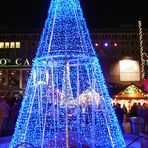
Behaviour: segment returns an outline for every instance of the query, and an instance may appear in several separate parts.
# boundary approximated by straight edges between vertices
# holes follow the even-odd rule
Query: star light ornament
[[[9,147],[12,148],[19,146],[21,147],[29,145],[40,148],[63,148],[76,147],[105,148],[118,148],[116,147],[124,148],[125,144],[114,110],[112,106],[108,91],[105,82],[100,65],[93,47],[81,8],[78,0],[51,0],[47,18],[38,47],[36,56],[27,85],[24,97],[17,121],[14,133]]]

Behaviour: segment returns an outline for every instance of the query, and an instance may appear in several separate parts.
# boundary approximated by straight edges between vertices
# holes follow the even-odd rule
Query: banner
[[[140,81],[140,70],[139,63],[138,61],[130,60],[121,60],[119,61],[120,71],[120,81]]]
[[[143,80],[142,81],[146,91],[148,91],[148,79],[145,79]]]

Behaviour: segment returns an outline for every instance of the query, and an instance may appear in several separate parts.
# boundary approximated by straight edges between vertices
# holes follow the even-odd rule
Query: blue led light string
[[[58,134],[59,130],[59,121],[58,123],[59,119],[59,98],[60,100],[59,95],[58,81],[58,75],[57,70],[58,71],[56,67],[55,72],[56,73],[57,73],[56,77],[55,75],[56,87],[56,97],[57,95],[56,104],[56,113],[58,113],[54,116],[56,116],[56,121],[57,119],[56,124],[56,131]],[[57,134],[55,134],[55,147],[57,147]]]
[[[44,101],[43,96],[44,95],[43,92],[43,85],[39,85],[39,90],[38,88],[39,94],[39,99],[41,107],[41,117],[39,113],[39,118],[42,118],[40,119],[41,121],[41,143],[43,140],[42,139],[44,136],[44,130],[45,126],[44,125],[45,119],[44,118],[46,117],[43,117],[47,114],[46,113],[44,110],[46,107],[46,103],[48,103],[48,99],[45,103],[45,99]],[[44,84],[43,81],[44,83],[44,79],[42,79],[42,71],[40,66],[37,66],[37,72],[39,77],[37,82],[40,82]],[[42,142],[41,145],[42,147]]]
[[[53,21],[51,33],[49,44],[48,51],[49,54],[51,47],[52,39],[54,28],[56,15],[56,9],[55,11]],[[56,8],[57,10],[57,7]]]
[[[96,53],[93,47],[93,45],[89,35],[89,32],[87,27],[86,22],[83,16],[83,13],[81,9],[77,9],[77,8],[81,8],[79,1],[80,0],[75,0],[75,10],[78,10],[76,11],[77,19],[79,22],[79,26],[83,27],[82,28],[81,30],[86,30],[82,32],[83,36],[82,36],[84,41],[88,41],[88,45],[87,42],[84,42],[85,44],[84,43],[85,49],[87,49],[87,52],[88,54],[90,50],[92,52],[91,55],[96,55]],[[80,16],[82,19],[83,20],[78,19]]]
[[[61,26],[63,25],[59,26],[60,27],[59,31],[59,33],[58,33],[59,35],[56,35],[57,37],[60,36],[61,38],[61,35],[59,34],[60,32],[61,34],[60,30],[65,30],[61,28],[64,28],[66,26]],[[86,37],[87,33],[84,33],[84,30],[82,33],[82,27],[81,29],[81,33],[85,35]],[[85,44],[82,45],[86,45],[87,44],[86,41],[84,42],[84,38],[85,39],[82,35],[83,39],[83,43]],[[77,5],[75,8],[74,5],[75,4],[71,4],[74,6],[70,9],[77,8],[78,10]],[[70,18],[66,20],[71,21],[72,19],[72,17],[71,19],[69,15],[68,18]],[[87,50],[92,51],[93,48],[89,50],[88,47],[84,49]],[[63,11],[61,9],[63,8],[59,9],[58,11],[57,9],[57,14],[58,12],[61,13],[59,12],[60,10]],[[69,27],[67,28],[73,28],[75,27],[70,27],[69,23],[68,25]],[[62,15],[59,19],[63,19],[66,17],[62,18]],[[71,36],[71,34],[68,36],[68,34],[66,35],[70,38]],[[61,3],[65,3],[63,2],[60,3],[60,8],[61,6],[62,8],[61,4],[62,5]],[[54,43],[54,39],[55,40],[53,36],[53,40],[52,43]],[[57,5],[59,5],[59,2],[57,2]],[[87,39],[88,40],[90,40],[88,36]],[[52,28],[50,26],[47,28]],[[75,21],[76,21],[78,20],[73,19]],[[76,32],[78,31],[79,33],[78,28]],[[84,20],[82,18],[79,19]],[[84,21],[80,21],[81,23]],[[62,47],[60,43],[59,45]],[[70,43],[73,39],[71,41],[69,40]],[[78,43],[81,45],[83,44]],[[54,27],[55,29],[57,28],[55,27]],[[69,31],[68,31],[66,32],[71,32]],[[74,45],[77,46],[77,44]],[[59,43],[58,39],[57,40]],[[71,3],[70,1],[69,3]],[[79,9],[78,11],[80,11]],[[51,15],[53,16],[53,14]],[[81,15],[80,17],[82,17]],[[51,18],[53,19],[53,17]],[[51,19],[50,20],[51,22]],[[84,25],[85,27],[85,24]],[[68,45],[69,47],[69,44]]]
[[[46,100],[45,105],[46,106],[42,107],[43,111],[42,120],[43,123],[42,124],[43,128],[42,126],[43,129],[42,130],[41,145],[41,148],[43,148],[45,135],[46,122],[47,110],[48,104],[48,100]],[[39,77],[41,84],[43,84],[41,83],[45,84],[44,81],[45,83],[44,79],[46,78],[46,72],[44,75],[42,80],[42,69],[40,69],[40,77]],[[40,90],[41,94],[40,92],[41,96],[40,94],[41,100],[40,99],[41,103],[43,99],[43,94],[44,96],[43,91],[44,88],[43,87],[44,85],[40,85]],[[43,103],[40,104],[44,105],[44,101]],[[46,71],[46,70],[47,69],[43,70]],[[45,108],[45,112],[44,110]]]
[[[75,18],[77,18],[76,21],[77,26],[78,30],[78,34],[80,39],[82,50],[84,53],[84,48],[85,44],[82,39],[81,32],[79,25],[77,13],[74,11],[74,7],[73,6],[73,10],[75,13]],[[75,8],[76,10],[76,6],[75,4]],[[86,49],[86,48],[85,47],[85,49]]]
[[[35,115],[31,115],[35,118],[37,118],[34,120],[36,120],[34,124],[34,133],[32,130],[32,137],[35,137],[31,139],[34,139],[36,137],[40,137],[40,139],[42,139],[41,136],[42,124],[41,115],[43,114],[42,111],[42,107],[41,102],[42,104],[40,97],[41,99],[42,94],[41,89],[41,85],[39,85],[39,82],[41,82],[41,73],[39,67],[35,67],[33,73],[34,87],[37,87],[38,88],[36,94],[36,96],[40,96],[38,97],[39,98],[35,97],[38,102],[35,103],[36,107],[35,108],[39,110],[35,112],[37,113]],[[40,125],[36,126],[37,122],[38,124]],[[37,115],[38,113],[38,117]],[[32,124],[31,122],[30,124]]]
[[[100,78],[101,78],[99,82],[98,80],[98,84],[100,84],[100,88],[102,89],[102,92],[106,92],[107,93],[103,93],[103,101],[104,107],[106,111],[107,114],[103,116],[105,117],[109,117],[110,118],[105,118],[106,120],[106,125],[107,123],[109,127],[108,129],[110,132],[109,131],[110,137],[112,141],[113,145],[117,145],[117,142],[121,141],[121,147],[124,147],[124,143],[125,144],[122,136],[120,127],[119,127],[117,119],[115,115],[115,113],[111,105],[111,102],[108,91],[106,87],[104,78],[103,77],[102,71],[100,67],[101,66],[96,63],[98,60],[96,57],[94,60],[94,64],[96,67],[96,76],[99,76],[100,74]],[[117,141],[112,140],[116,137]],[[99,83],[102,81],[101,80],[103,80],[102,83],[103,84]]]
[[[22,111],[21,109],[19,113],[20,115],[18,118],[16,125],[19,129],[23,129],[20,131],[15,132],[15,137],[14,134],[11,142],[12,143],[16,143],[18,142],[17,139],[19,136],[19,141],[23,142],[21,141],[23,141],[24,133],[24,132],[26,128],[26,124],[27,120],[22,120],[25,118],[25,114],[28,114],[28,110],[26,110],[30,107],[31,101],[31,94],[28,92],[24,98],[24,101],[22,103]],[[27,84],[28,86],[28,88],[26,90],[27,92],[30,88],[32,91],[33,87],[31,87],[30,82],[29,80]],[[22,125],[19,123],[23,123]],[[25,107],[24,105],[25,103]]]
[[[42,96],[41,92],[43,92],[39,90],[41,90],[41,85],[40,88],[38,91],[37,95],[39,96],[38,99],[38,103],[39,117],[39,124],[40,130],[39,131],[40,135],[40,139],[42,139],[42,135],[41,132],[42,134],[43,124],[43,106],[42,99],[41,100]]]
[[[47,124],[48,123],[48,110],[49,110],[49,107],[48,106],[49,106],[49,99],[47,98],[47,92],[45,93],[45,95],[44,95],[47,98],[47,100],[46,100],[46,111],[45,111],[46,116],[44,117],[44,139],[47,137],[47,134],[45,134],[46,132],[47,125],[49,125]],[[46,78],[47,77],[47,73],[45,73],[45,80],[48,80]],[[45,69],[44,72],[47,71],[47,64]],[[46,86],[49,86],[47,83],[45,83],[46,84]],[[42,142],[44,144],[44,140],[42,140]],[[52,69],[52,64],[51,64],[51,69]],[[45,136],[46,135],[46,137]],[[44,145],[43,146],[44,147]],[[46,82],[46,81],[45,81]],[[48,87],[47,87],[48,88]],[[45,91],[44,91],[45,92]]]
[[[80,5],[79,0],[52,0],[39,44],[36,56],[28,82],[18,119],[16,125],[15,132],[11,141],[10,146],[12,148],[25,141],[32,144],[37,147],[64,147],[74,146],[105,147],[118,147],[119,145],[124,148],[125,144],[112,105],[99,62],[96,56],[83,15]],[[65,104],[66,99],[68,104],[66,106]],[[64,61],[67,60],[67,65]],[[64,119],[67,115],[67,120]]]
[[[45,25],[43,32],[43,37],[41,37],[41,41],[39,42],[41,42],[39,47],[37,51],[40,51],[40,49],[42,53],[44,53],[46,54],[42,56],[44,56],[48,53],[46,53],[47,49],[49,53],[49,51],[50,51],[52,39],[54,27],[56,14],[57,9],[58,5],[58,1],[57,4],[55,0],[52,0],[51,2],[51,6],[48,12],[48,15]],[[39,53],[39,54],[36,55],[38,56],[43,55]],[[48,44],[48,40],[50,40],[50,41]],[[49,29],[50,27],[51,29],[51,30]],[[52,11],[53,10],[55,11]]]
[[[103,114],[104,116],[106,127],[108,131],[108,134],[110,138],[111,144],[111,145],[115,146],[114,145],[111,135],[109,126],[107,118],[106,110],[109,108],[106,107],[106,103],[104,99],[103,98],[105,109],[105,110]],[[93,63],[94,73],[96,76],[96,66],[97,68],[96,64],[98,63],[94,64]],[[105,91],[100,89],[100,91],[98,92],[102,91],[102,93]],[[103,75],[101,79],[102,80],[103,79]],[[103,86],[101,84],[100,88]],[[104,98],[104,96],[101,97]],[[101,74],[101,73],[100,72],[100,74]],[[100,81],[99,82],[100,84]]]
[[[92,118],[91,121],[92,119],[91,123],[92,121],[91,125],[92,123],[91,127],[92,125],[91,129],[92,143],[92,148],[95,148],[95,128],[94,130],[95,124],[95,110],[96,104],[95,97],[94,92],[95,94],[95,77],[93,72],[92,75],[92,79],[93,79],[91,87],[92,96],[91,100],[92,104],[91,103],[92,109],[92,116],[91,114]]]
[[[23,141],[24,143],[26,140],[26,136],[29,129],[28,128],[29,122],[31,115],[34,101],[37,88],[35,85],[35,91],[34,89],[33,96],[31,98],[31,100],[32,98],[31,103],[29,107],[29,111],[27,120],[26,127],[24,132]],[[28,134],[29,134],[29,133],[28,132]]]
[[[52,106],[53,110],[52,108],[53,112],[53,116],[54,124],[53,122],[54,130],[54,144],[56,148],[56,137],[55,139],[56,133],[56,126],[55,119],[56,121],[55,114],[55,108],[56,110],[55,105],[55,94],[54,96],[55,92],[55,86],[54,81],[55,83],[54,78],[55,80],[54,75],[55,77],[54,70],[54,65],[53,65],[51,70],[52,78],[51,77],[52,85],[52,99],[53,97],[52,101],[54,102]]]
[[[80,100],[79,96],[80,94],[79,90],[80,86],[79,79],[80,75],[79,74],[79,58],[77,63],[76,70],[76,75],[77,81],[76,79],[77,83],[77,90],[76,88],[77,94],[76,93],[77,103],[77,114],[78,112],[77,121],[77,128],[78,134],[77,132],[78,138],[78,145],[80,145],[80,116],[81,112],[80,107]]]
[[[57,95],[57,102],[56,107],[57,105],[56,111],[57,109],[57,118],[56,116],[57,122],[57,134],[59,132],[59,108],[60,96],[59,97],[60,93],[59,95],[60,91],[58,85],[59,84],[58,77],[59,73],[58,75],[58,70],[57,67],[55,71],[57,75],[56,76],[56,81],[55,79],[56,83]],[[57,137],[57,136],[56,134],[56,139]]]
[[[39,133],[40,129],[39,131],[40,124],[38,125],[37,125],[39,121],[40,116],[39,113],[40,113],[38,109],[38,107],[39,103],[37,98],[39,97],[41,97],[37,95],[39,90],[40,92],[42,87],[41,84],[42,84],[41,77],[41,73],[40,68],[37,67],[33,70],[35,70],[35,73],[33,74],[37,73],[37,75],[33,75],[33,77],[37,77],[33,79],[36,81],[36,82],[34,87],[36,88],[36,92],[34,96],[32,102],[33,100],[32,112],[30,114],[30,120],[28,120],[27,133],[25,137],[24,136],[25,141],[31,142],[33,143],[37,143],[35,144],[39,143],[38,138],[37,140],[33,140],[36,138],[34,137],[40,137],[40,131]],[[41,95],[41,93],[39,94]],[[35,126],[36,125],[38,126]]]

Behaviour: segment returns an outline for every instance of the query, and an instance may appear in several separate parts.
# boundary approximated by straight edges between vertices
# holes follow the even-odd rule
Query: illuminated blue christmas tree
[[[33,64],[32,71],[29,78],[21,108],[12,139],[10,144],[10,148],[14,148],[18,145],[22,145],[19,147],[26,147],[27,145],[32,145],[39,148],[63,148],[74,147],[107,148],[113,147],[116,148],[124,148],[125,145],[119,125],[113,109],[109,95],[102,72],[101,68],[94,49],[92,45],[90,37],[80,5],[79,0],[51,0],[50,7],[38,48],[35,60]]]

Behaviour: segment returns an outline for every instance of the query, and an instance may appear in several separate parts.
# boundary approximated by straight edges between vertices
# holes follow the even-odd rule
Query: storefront
[[[26,86],[30,72],[32,63],[32,60],[31,63],[29,59],[23,59],[19,58],[15,59],[8,59],[2,58],[4,59],[0,59],[0,95],[2,96],[6,94],[6,93],[15,92],[19,92],[23,93],[24,90]]]

